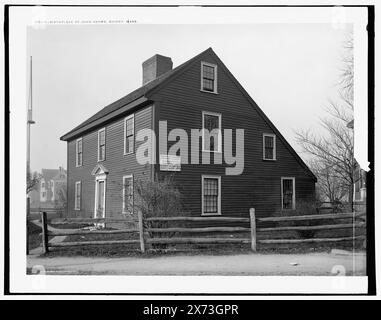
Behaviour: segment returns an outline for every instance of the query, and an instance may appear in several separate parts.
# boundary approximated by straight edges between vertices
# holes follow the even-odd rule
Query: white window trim
[[[128,116],[124,119],[124,148],[123,153],[124,155],[133,154],[135,151],[135,119],[134,114],[132,114]],[[126,134],[126,126],[127,120],[131,119],[132,117],[133,121],[132,123],[133,129],[133,151],[131,152],[126,152],[126,141],[127,143]]]
[[[51,180],[51,185],[52,195],[52,199],[50,200],[55,201],[55,185],[54,180]]]
[[[74,200],[75,198],[74,210],[78,211],[81,210],[82,198],[82,188],[81,181],[76,181],[75,184],[75,196]],[[80,193],[79,198],[80,196],[80,203],[78,207],[77,198],[78,198],[77,195],[77,185],[80,185]]]
[[[98,160],[96,161],[100,162],[105,161],[106,157],[106,128],[101,128],[103,129],[98,130],[98,143],[97,154],[97,158]],[[104,158],[102,159],[99,158],[100,144],[100,133],[103,131],[105,134],[105,143]]]
[[[217,87],[217,65],[215,64],[210,63],[202,61],[201,64],[201,77],[200,75],[201,81],[201,87],[200,91],[208,93],[217,94],[218,94]],[[208,91],[203,89],[203,67],[206,66],[213,67],[214,69],[214,86],[213,91]]]
[[[202,190],[201,195],[201,214],[202,216],[206,216],[221,215],[221,176],[215,175],[202,175],[202,177],[201,182],[202,180],[201,186]],[[206,179],[207,178],[218,179],[218,212],[216,213],[204,213],[204,179]]]
[[[263,160],[268,161],[276,161],[276,135],[274,134],[264,133],[263,136]],[[274,144],[273,153],[273,158],[271,159],[267,159],[265,156],[265,137],[272,137],[273,139]]]
[[[104,192],[103,201],[104,205],[102,218],[105,218],[106,208],[106,189],[107,191],[106,185],[107,183],[106,174],[99,174],[101,175],[97,175],[95,179],[95,189],[94,214],[94,218],[96,218],[97,209],[98,191],[99,193],[98,186],[99,186],[98,182],[103,181],[104,183]],[[102,223],[98,224],[101,225],[105,225]]]
[[[295,210],[295,203],[296,199],[295,190],[295,177],[281,177],[281,210]],[[293,190],[292,205],[292,209],[284,209],[283,206],[283,180],[292,180],[293,182]]]
[[[220,113],[211,112],[207,111],[202,111],[202,151],[204,152],[221,153],[222,151],[222,114]],[[208,150],[204,149],[205,145],[205,139],[204,132],[205,134],[204,116],[207,115],[218,116],[219,118],[219,131],[218,146],[218,150]]]
[[[124,175],[123,178],[122,182],[123,186],[123,201],[122,212],[123,214],[127,214],[130,212],[126,212],[125,196],[125,192],[124,183],[125,179],[132,179],[132,200],[133,212],[134,210],[134,178],[132,174],[128,175]],[[131,215],[133,213],[132,211]]]
[[[76,161],[76,167],[79,167],[83,165],[83,141],[82,136],[80,139],[79,137],[76,141],[76,155],[75,153]],[[78,162],[78,142],[81,141],[82,143],[82,161],[80,165]]]

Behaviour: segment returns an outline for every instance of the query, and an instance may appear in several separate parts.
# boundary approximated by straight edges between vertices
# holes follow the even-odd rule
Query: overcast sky
[[[262,24],[228,25],[147,25],[132,24],[124,25],[50,26],[43,29],[28,28],[28,56],[33,55],[33,109],[35,123],[32,127],[31,148],[31,169],[39,171],[43,168],[66,167],[66,143],[59,140],[61,136],[105,106],[141,86],[142,72],[141,63],[156,53],[171,57],[175,67],[206,49],[211,47],[293,147],[300,153],[300,149],[295,140],[295,130],[311,128],[319,131],[319,118],[324,115],[323,109],[329,99],[337,96],[343,42],[347,39],[351,29],[334,29],[331,24]]]

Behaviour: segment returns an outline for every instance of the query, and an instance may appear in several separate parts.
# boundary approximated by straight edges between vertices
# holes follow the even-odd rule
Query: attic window
[[[209,92],[213,93],[217,93],[217,65],[212,64],[204,62],[201,62],[201,91]]]

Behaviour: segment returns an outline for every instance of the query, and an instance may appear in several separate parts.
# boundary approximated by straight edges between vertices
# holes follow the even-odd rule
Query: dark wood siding
[[[83,136],[83,166],[77,168],[75,162],[76,140],[68,141],[68,215],[72,217],[80,216],[85,217],[93,217],[94,213],[95,195],[95,178],[91,173],[99,162],[109,171],[106,182],[106,217],[110,217],[120,215],[122,211],[122,177],[125,175],[133,174],[135,179],[141,176],[147,177],[151,177],[152,173],[151,165],[143,166],[136,161],[136,153],[124,155],[124,115],[123,117],[104,126],[106,129],[106,157],[105,161],[97,162],[97,155],[98,131],[101,127]],[[151,128],[153,107],[149,106],[135,112],[135,138],[138,131],[145,128]],[[82,201],[81,210],[78,211],[74,210],[75,182],[82,181]],[[135,141],[135,151],[138,146],[143,143]]]
[[[245,96],[223,69],[213,54],[206,51],[203,56],[182,73],[176,76],[172,81],[148,98],[154,101],[154,105],[135,112],[135,133],[142,128],[154,128],[158,138],[158,120],[167,121],[168,132],[175,128],[185,129],[190,139],[190,129],[202,129],[202,111],[222,113],[222,129],[245,129],[244,168],[242,174],[233,176],[225,174],[226,164],[182,164],[181,172],[171,173],[159,171],[159,165],[154,166],[158,175],[174,174],[175,182],[183,195],[185,211],[196,216],[201,215],[201,191],[202,175],[221,175],[221,206],[222,216],[248,216],[250,207],[255,207],[258,216],[278,215],[281,208],[281,177],[295,177],[296,201],[313,199],[315,188],[314,179],[289,148],[278,135],[276,139],[276,161],[263,161],[263,133],[277,134]],[[123,155],[124,134],[123,130],[124,116],[106,125],[106,160],[101,162],[109,171],[106,184],[106,216],[114,216],[122,213],[122,175],[133,174],[135,180],[141,177],[153,177],[154,173],[151,166],[142,166],[137,163],[135,154]],[[68,213],[72,216],[94,216],[95,178],[90,174],[97,164],[97,129],[83,136],[83,167],[75,168],[75,140],[68,142]],[[218,94],[202,92],[200,88],[200,75],[201,61],[218,64]],[[82,181],[82,207],[80,211],[74,211],[74,187],[76,181]],[[235,152],[235,133],[233,139],[233,155]],[[190,157],[191,146],[189,141],[188,152]],[[168,142],[169,149],[173,142]],[[201,150],[198,157],[202,158]],[[157,161],[160,156],[157,151]],[[199,142],[201,148],[201,138]]]
[[[206,54],[189,69],[158,93],[155,98],[160,100],[159,115],[160,120],[167,120],[168,132],[172,129],[179,128],[185,129],[190,137],[190,129],[202,128],[202,111],[222,113],[222,129],[235,129],[240,128],[245,130],[245,155],[244,170],[241,175],[233,176],[225,175],[225,164],[219,165],[182,165],[182,171],[175,174],[175,181],[185,197],[184,208],[193,215],[201,215],[201,178],[203,174],[216,175],[221,175],[222,203],[222,215],[239,215],[248,216],[250,207],[255,207],[258,216],[274,215],[279,213],[281,201],[281,176],[295,177],[296,185],[296,201],[308,198],[313,198],[315,184],[313,178],[308,175],[306,169],[298,162],[293,154],[288,150],[278,136],[276,140],[277,161],[263,161],[262,141],[263,133],[275,133],[254,108],[222,69],[218,67],[218,94],[200,92],[200,62],[204,61],[216,64],[218,63],[212,55]],[[161,171],[161,175],[170,174]],[[168,142],[168,150],[172,143]],[[191,147],[189,142],[189,150],[190,154]],[[233,142],[234,153],[235,147]]]

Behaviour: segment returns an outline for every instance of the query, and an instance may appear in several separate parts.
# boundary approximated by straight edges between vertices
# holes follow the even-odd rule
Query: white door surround
[[[102,164],[98,164],[93,170],[91,174],[95,176],[95,180],[94,209],[94,218],[105,218],[106,212],[106,189],[107,191],[106,184],[108,171]],[[98,211],[100,210],[101,212]]]

